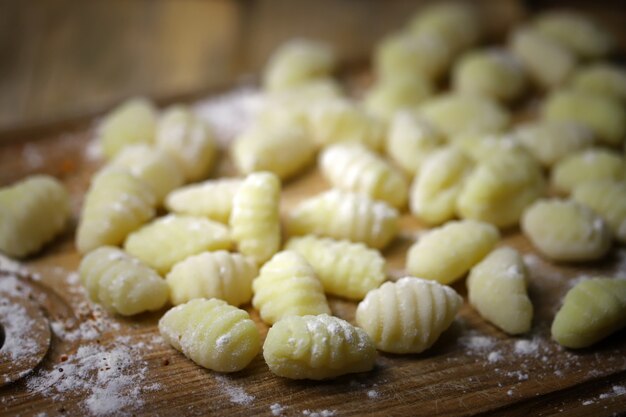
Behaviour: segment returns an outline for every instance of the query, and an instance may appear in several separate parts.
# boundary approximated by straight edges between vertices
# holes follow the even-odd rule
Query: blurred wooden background
[[[163,100],[201,94],[232,83],[244,75],[258,73],[273,48],[283,40],[296,36],[306,36],[330,41],[335,45],[343,62],[364,61],[368,57],[375,42],[386,33],[398,28],[426,2],[417,0],[231,0],[28,0],[0,0],[0,133],[98,113],[131,95],[140,94]],[[526,10],[567,5],[589,10],[622,33],[626,31],[626,0],[604,2],[562,1],[481,0],[476,2],[494,18],[493,33],[500,33]],[[621,36],[622,50],[626,49],[626,41]]]

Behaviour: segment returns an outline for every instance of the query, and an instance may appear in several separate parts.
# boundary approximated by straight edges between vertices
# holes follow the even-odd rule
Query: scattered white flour
[[[91,139],[88,143],[84,150],[84,155],[88,161],[98,161],[103,159],[103,152],[100,141],[100,139],[97,135]]]
[[[367,394],[368,398],[373,399],[379,398],[380,395],[378,391],[374,390],[370,390],[366,392],[368,393]]]
[[[25,274],[29,271],[20,263],[9,258],[5,256],[0,253],[0,271],[11,273],[20,274]]]
[[[539,342],[536,340],[528,341],[530,340],[518,340],[515,344],[514,350],[517,355],[536,355],[538,351],[539,346]]]
[[[507,392],[507,393],[508,396],[512,396],[514,393],[515,392],[511,389],[510,388]]]
[[[489,363],[496,363],[502,360],[503,359],[503,355],[498,351],[493,351],[491,352],[490,352],[487,358]]]
[[[518,379],[518,381],[524,381],[529,379],[529,378],[528,374],[522,372],[522,371],[517,370],[515,371],[507,372],[506,375],[510,377],[514,377]]]
[[[28,168],[35,169],[40,168],[44,163],[44,157],[41,152],[36,145],[30,144],[26,144],[22,150],[22,156],[25,163]]]
[[[282,406],[282,405],[278,403],[275,403],[270,406],[270,410],[271,410],[273,416],[282,416],[284,411],[289,407],[285,406]]]
[[[336,415],[336,411],[334,410],[325,410],[315,411],[309,410],[305,410],[301,413],[306,416],[313,417],[331,417]]]
[[[34,338],[24,337],[20,337],[21,333],[26,329],[30,329],[34,325],[33,321],[29,316],[27,310],[22,305],[13,303],[6,299],[0,299],[0,317],[4,317],[8,320],[2,322],[6,336],[4,345],[0,348],[2,352],[8,354],[9,358],[14,361],[22,357],[35,355],[39,350],[38,343]]]
[[[220,386],[229,397],[231,402],[236,404],[243,405],[250,405],[255,398],[255,396],[249,394],[242,388],[238,386],[232,384],[227,377],[219,375],[215,377],[216,381],[220,384]]]
[[[583,406],[586,406],[594,403],[594,400],[584,400],[582,403]]]
[[[490,349],[495,346],[495,340],[490,337],[472,334],[460,337],[460,344],[469,350],[478,352]]]

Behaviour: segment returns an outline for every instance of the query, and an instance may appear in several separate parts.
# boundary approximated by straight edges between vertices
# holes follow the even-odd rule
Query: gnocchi
[[[362,242],[371,247],[377,249],[383,248],[388,245],[398,232],[398,225],[399,215],[398,211],[384,202],[372,200],[368,197],[353,193],[344,192],[339,190],[330,190],[303,201],[291,211],[288,221],[288,230],[291,235],[301,235],[312,234],[330,237],[337,239],[346,239],[355,242]]]
[[[228,223],[232,208],[234,197],[240,186],[243,180],[236,178],[222,178],[215,180],[209,180],[202,183],[191,184],[175,190],[168,194],[165,200],[165,207],[171,212],[178,214],[205,217],[223,223]]]
[[[376,349],[369,337],[363,330],[353,326],[347,322],[338,318],[323,314],[321,315],[291,316],[283,319],[270,328],[263,346],[263,355],[269,367],[270,371],[279,376],[291,379],[305,379],[320,380],[338,377],[345,374],[370,371],[374,366],[376,358]]]
[[[240,186],[233,200],[233,206],[229,222],[232,229],[232,235],[240,252],[253,258],[259,263],[263,263],[278,251],[281,243],[280,215],[279,211],[281,187],[279,179],[272,173],[260,172],[249,175]]]
[[[406,204],[408,192],[408,185],[405,177],[386,161],[362,145],[351,144],[338,144],[327,147],[321,154],[319,160],[319,165],[324,176],[334,187],[347,191],[351,191],[366,195],[373,199],[385,201],[396,208],[401,208]]]
[[[151,102],[143,98],[133,98],[123,103],[108,114],[100,125],[98,130],[101,149],[104,155],[108,158],[112,158],[126,146],[145,143],[153,143],[155,139],[157,120],[157,114],[156,110]]]
[[[267,324],[271,325],[290,315],[331,314],[321,283],[314,270],[301,255],[293,251],[284,251],[276,254],[261,268],[259,276],[253,282],[253,294],[252,304],[257,309],[262,320]]]
[[[626,101],[626,69],[607,63],[597,63],[577,70],[570,81],[570,85],[574,90],[578,90],[600,95],[610,96],[623,102]]]
[[[0,250],[10,256],[17,257],[23,257],[35,253],[62,231],[68,222],[70,215],[70,201],[69,196],[63,185],[53,177],[42,175],[38,175],[29,177],[10,186],[0,188]]]
[[[466,282],[469,302],[479,312],[482,317],[507,333],[513,335],[525,333],[530,330],[533,316],[533,306],[528,296],[527,290],[528,280],[527,272],[521,256],[515,249],[508,247],[502,247],[495,250],[479,263],[472,268]]]
[[[449,284],[459,279],[486,256],[494,247],[500,238],[499,232],[493,225],[473,220],[464,220],[462,221],[451,221],[440,227],[433,229],[410,247],[407,256],[407,271],[411,274],[425,279],[437,281],[443,284]]]
[[[610,228],[615,238],[622,243],[626,243],[626,183],[609,180],[598,180],[594,181],[587,181],[577,186],[573,191],[572,198],[576,201],[592,209],[606,221]]]
[[[285,246],[285,250],[292,250],[302,255],[315,271],[323,286],[326,293],[360,301],[371,290],[378,287],[386,278],[385,269],[386,263],[384,258],[377,250],[369,249],[365,245],[344,240],[337,240],[312,236],[303,237],[290,239]]]
[[[537,201],[525,211],[521,224],[523,232],[540,252],[552,260],[561,261],[586,261],[600,259],[607,253],[610,248],[612,236],[606,223],[589,208],[573,201],[567,200],[548,199]]]
[[[563,301],[563,305],[557,313],[551,327],[552,338],[562,345],[569,348],[584,348],[594,344],[620,329],[626,325],[626,280],[600,277],[581,281],[567,293]]]
[[[145,265],[137,259],[114,247],[102,246],[88,253],[82,260],[79,267],[80,278],[90,297],[93,301],[101,304],[109,310],[124,316],[129,316],[148,311],[158,311],[167,303],[169,294],[168,287],[160,276],[152,269]]]
[[[172,304],[177,305],[185,303],[196,298],[215,298],[223,300],[232,305],[237,306],[250,302],[252,295],[252,281],[257,275],[258,271],[256,263],[252,260],[240,254],[220,250],[213,252],[205,252],[191,256],[174,265],[166,277],[166,281],[169,287]]]
[[[356,322],[372,339],[379,350],[386,352],[402,354],[407,353],[420,353],[431,347],[445,330],[451,325],[462,304],[462,299],[452,288],[433,281],[412,277],[404,277],[395,282],[387,282],[377,289],[370,291],[362,302],[358,306],[356,312]]]
[[[79,253],[86,253],[100,246],[110,245],[115,246],[121,244],[128,235],[155,216],[156,199],[152,190],[143,182],[125,170],[110,168],[102,171],[94,178],[86,194],[78,226],[76,237],[76,245]]]
[[[626,164],[623,157],[619,154],[612,151],[599,148],[591,148],[570,155],[559,162],[552,171],[551,176],[551,182],[554,188],[559,192],[568,194],[572,192],[574,188],[583,183],[589,181],[606,179],[611,180],[621,181],[626,179]]]
[[[416,106],[432,95],[434,88],[429,81],[418,73],[411,76],[405,76],[381,78],[372,88],[367,91],[364,101],[364,106],[367,111],[385,120],[390,120],[396,112],[403,109],[412,108]]]
[[[219,372],[236,372],[245,368],[257,355],[261,349],[260,335],[256,326],[246,311],[237,308],[217,299],[195,299],[171,309],[161,318],[158,325],[160,333],[164,340],[198,365]]]
[[[177,263],[193,255],[206,251],[225,249],[229,249],[232,245],[231,235],[227,227],[220,223],[209,220],[205,218],[171,214],[155,220],[129,235],[126,239],[124,245],[125,250],[162,274],[166,274]]]

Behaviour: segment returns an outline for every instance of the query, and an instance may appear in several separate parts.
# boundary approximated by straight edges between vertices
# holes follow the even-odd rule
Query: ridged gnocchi
[[[522,65],[514,55],[503,49],[492,48],[483,50],[472,51],[463,56],[454,68],[452,76],[452,83],[455,90],[462,93],[483,95],[501,101],[510,101],[517,98],[524,92],[526,85],[526,77]]]
[[[232,245],[231,235],[227,227],[220,223],[199,217],[170,214],[155,220],[129,235],[124,242],[124,249],[130,254],[136,257],[162,274],[166,274],[177,263],[193,255],[206,251],[225,249],[230,249]]]
[[[35,253],[62,231],[66,225],[71,214],[69,196],[63,185],[53,177],[42,175],[37,175],[29,177],[10,186],[0,188],[0,250],[10,256],[15,257],[22,257]]]
[[[134,176],[146,183],[153,190],[157,203],[161,203],[167,194],[174,189],[181,186],[184,181],[183,173],[177,161],[169,154],[163,150],[147,145],[133,145],[125,148],[115,156],[110,165],[122,167],[127,170]]]
[[[313,268],[303,256],[293,251],[282,251],[273,256],[261,269],[259,275],[253,282],[253,294],[252,305],[257,309],[262,320],[267,324],[271,325],[288,316],[295,315],[305,315],[330,314],[330,309],[323,291],[323,287]]]
[[[278,251],[281,243],[280,213],[279,212],[281,188],[280,180],[274,174],[267,172],[251,173],[242,183],[234,197],[232,210],[229,222],[232,230],[232,235],[241,253],[252,257],[259,263],[263,263]]]
[[[386,144],[386,152],[393,161],[411,177],[417,174],[424,163],[434,151],[441,147],[446,143],[440,132],[430,123],[423,118],[419,117],[412,111],[398,111],[394,117],[389,128],[388,136]]]
[[[167,303],[169,294],[168,287],[165,282],[155,271],[118,248],[107,246],[102,246],[88,253],[82,260],[79,267],[80,278],[92,301],[102,304],[107,309],[121,315],[128,316],[148,311],[156,311],[160,309]]]
[[[168,152],[178,161],[186,181],[196,181],[206,178],[214,167],[217,150],[217,144],[212,131],[205,121],[194,115],[191,110],[183,106],[178,105],[167,109],[161,117],[158,123],[156,137],[156,145]]]
[[[602,258],[610,249],[612,238],[610,231],[606,223],[595,213],[590,208],[570,200],[547,199],[537,201],[525,211],[521,224],[523,232],[540,252],[552,260],[561,261],[588,261]]]
[[[537,84],[546,89],[554,88],[564,84],[575,68],[576,64],[576,58],[572,52],[560,43],[533,28],[528,27],[524,27],[513,32],[510,44],[511,49],[514,54],[521,62],[531,79]]]
[[[396,208],[401,208],[406,205],[408,193],[408,184],[405,176],[382,158],[362,145],[353,143],[331,145],[322,151],[319,160],[319,165],[322,173],[332,186],[342,190],[355,192],[369,196],[373,199],[385,201]]]
[[[596,63],[582,68],[576,71],[569,83],[573,89],[600,95],[611,96],[622,101],[626,101],[626,69],[609,63]]]
[[[124,170],[109,167],[96,175],[87,191],[81,213],[76,236],[76,245],[79,253],[86,253],[100,246],[110,245],[115,246],[121,244],[127,236],[155,216],[156,199],[152,190],[143,182]]]
[[[292,316],[283,319],[274,325],[268,332],[263,348],[263,355],[271,372],[279,376],[291,379],[306,379],[319,380],[332,378],[351,373],[365,372],[370,370],[374,367],[377,354],[374,345],[367,334],[363,330],[353,326],[347,322],[338,318],[324,314],[320,315]]]
[[[333,70],[335,66],[335,57],[332,48],[328,45],[322,42],[304,39],[296,39],[287,42],[280,46],[271,56],[263,74],[263,87],[269,91],[277,91],[286,90],[300,86],[314,80],[328,76]]]
[[[606,221],[610,228],[615,238],[622,243],[626,243],[626,183],[606,179],[604,180],[587,181],[579,185],[573,190],[572,197],[574,200],[592,209]]]
[[[575,286],[566,294],[562,306],[555,316],[551,329],[552,338],[562,345],[569,348],[584,348],[592,345],[624,327],[626,323],[626,280],[600,277],[582,281]]]
[[[240,254],[220,250],[213,252],[205,252],[191,256],[174,265],[165,278],[170,290],[170,297],[172,304],[177,305],[185,303],[196,298],[215,298],[223,300],[231,305],[238,306],[249,302],[252,297],[252,282],[259,272],[255,261]]]
[[[385,120],[390,120],[398,110],[414,108],[433,94],[434,88],[429,81],[418,73],[411,76],[405,76],[381,78],[368,90],[364,99],[364,106],[367,111]]]
[[[508,111],[490,98],[474,95],[454,93],[440,95],[426,101],[419,107],[418,112],[449,138],[464,133],[488,133],[501,131],[510,124],[510,116]]]
[[[239,178],[222,178],[214,180],[210,180],[200,183],[192,184],[175,190],[168,194],[165,200],[165,207],[172,213],[204,217],[223,223],[228,223],[232,208],[234,197],[240,186],[243,180]]]
[[[243,174],[248,174],[259,171],[269,171],[275,173],[280,179],[286,179],[303,171],[314,159],[316,148],[313,142],[302,127],[297,124],[292,123],[280,125],[254,125],[236,139],[232,148],[233,161],[239,172]]]
[[[502,247],[495,250],[471,269],[466,282],[469,302],[478,311],[482,317],[507,333],[513,335],[525,333],[530,330],[533,316],[533,306],[528,296],[527,290],[528,280],[526,268],[519,252],[509,247]]]
[[[556,164],[551,174],[551,184],[558,192],[569,194],[579,185],[587,181],[600,180],[610,180],[621,181],[626,179],[626,163],[623,157],[616,152],[600,148],[591,148],[570,155]]]
[[[455,217],[457,197],[461,192],[465,180],[473,168],[473,162],[454,146],[448,146],[434,152],[424,163],[412,185],[410,195],[410,209],[412,214],[431,225],[437,225]]]
[[[555,92],[548,96],[542,110],[543,117],[547,120],[562,121],[574,121],[588,126],[594,133],[598,140],[610,145],[620,145],[626,137],[626,110],[620,101],[611,96],[598,94],[577,90],[564,90]]]
[[[313,268],[321,282],[326,293],[351,299],[360,300],[371,290],[378,287],[386,278],[385,269],[386,263],[384,257],[376,250],[368,248],[365,245],[344,240],[337,240],[312,236],[303,237],[290,239],[285,246],[285,250],[292,250],[302,255]]]
[[[376,201],[362,195],[335,190],[331,190],[305,200],[304,200],[290,212],[288,222],[288,230],[291,235],[301,235],[312,234],[340,239],[346,239],[355,242],[362,242],[375,249],[381,249],[388,245],[398,232],[398,224],[399,214],[397,210],[382,201]]]
[[[479,163],[466,180],[463,188],[456,201],[457,212],[461,218],[478,220],[490,223],[501,228],[513,226],[517,224],[525,208],[537,199],[541,197],[545,188],[545,181],[540,167],[529,155],[514,151],[496,152],[491,153],[486,159]]]
[[[449,284],[459,279],[486,256],[494,247],[500,238],[499,232],[493,225],[473,220],[464,220],[462,221],[451,221],[440,227],[433,229],[411,246],[407,255],[407,271],[412,275],[425,279],[437,281],[443,284]]]
[[[126,146],[144,143],[153,143],[155,139],[157,120],[157,114],[156,110],[151,102],[142,98],[133,98],[123,103],[109,113],[104,119],[99,127],[99,136],[100,144],[103,154],[108,158],[112,158]]]
[[[236,372],[245,368],[260,352],[261,346],[259,331],[247,312],[230,305],[220,299],[195,299],[175,307],[168,311],[160,320],[158,325],[160,333],[164,340],[198,365],[219,372]]]
[[[452,288],[433,281],[412,277],[404,277],[395,282],[387,282],[377,289],[370,291],[362,302],[358,306],[356,312],[356,322],[373,340],[377,348],[382,351],[401,354],[406,353],[420,353],[431,347],[439,337],[452,323],[462,304],[462,299]]]
[[[594,141],[594,136],[592,131],[586,126],[576,122],[566,121],[538,121],[524,124],[515,129],[512,136],[528,150],[543,166],[550,167],[554,165],[568,155],[589,147],[593,145]]]

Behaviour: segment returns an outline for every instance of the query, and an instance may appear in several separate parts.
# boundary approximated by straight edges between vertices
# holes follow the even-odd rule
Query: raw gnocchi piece
[[[279,376],[291,379],[306,379],[319,380],[333,378],[346,374],[370,371],[374,367],[376,358],[376,348],[367,334],[362,330],[341,319],[324,314],[320,315],[293,316],[282,319],[269,329],[263,348],[263,356],[271,371]]]
[[[524,263],[518,251],[509,247],[502,247],[495,250],[479,263],[473,267],[466,281],[469,301],[482,317],[507,333],[513,335],[525,333],[530,330],[533,316],[533,306],[527,294],[528,277]]]
[[[175,307],[168,311],[159,321],[159,331],[164,340],[198,365],[219,372],[236,372],[245,368],[257,355],[261,348],[260,336],[257,328],[247,312],[230,305],[220,299],[195,299]]]
[[[621,329],[626,325],[626,280],[599,277],[580,282],[566,294],[562,306],[556,315],[551,328],[552,338],[562,345],[569,348],[584,348],[592,345]]]
[[[35,253],[62,231],[66,225],[71,214],[69,196],[63,185],[55,178],[44,175],[37,175],[29,177],[10,186],[0,188],[0,250],[10,256],[17,257],[23,257]]]
[[[290,315],[331,314],[321,283],[312,267],[303,256],[293,251],[282,251],[273,256],[261,269],[259,276],[252,282],[254,295],[252,301],[253,306],[257,309],[262,320],[267,324],[271,325]]]
[[[433,94],[434,88],[429,81],[418,73],[411,76],[404,76],[381,78],[367,92],[364,101],[364,106],[367,111],[387,121],[391,119],[396,112],[403,109],[412,108],[418,105]]]
[[[484,160],[480,162],[468,177],[456,201],[457,212],[461,218],[478,220],[490,223],[501,228],[513,226],[517,224],[525,208],[541,197],[545,189],[545,182],[540,166],[522,149],[518,149],[507,152],[493,152]]]
[[[359,142],[376,151],[382,150],[384,146],[384,128],[380,121],[372,117],[347,99],[336,99],[334,100],[326,100],[314,103],[309,107],[307,119],[310,134],[316,144],[323,146],[341,142]]]
[[[257,276],[258,270],[255,261],[240,254],[221,250],[213,252],[206,252],[191,256],[174,265],[166,277],[166,281],[169,287],[172,304],[177,305],[185,303],[196,298],[215,298],[223,300],[232,305],[237,306],[250,302],[252,295],[252,281]]]
[[[217,145],[212,130],[204,121],[193,114],[191,110],[178,104],[166,110],[159,120],[156,137],[156,143],[158,147],[170,153],[178,162],[187,181],[196,181],[206,178],[214,167],[217,150]]]
[[[184,180],[182,171],[174,157],[163,150],[147,145],[133,145],[125,148],[115,156],[111,164],[126,169],[133,175],[151,187],[153,191],[158,203],[162,202],[165,197],[169,192],[183,184]]]
[[[600,58],[611,52],[614,47],[614,40],[611,33],[585,15],[570,11],[561,10],[544,13],[535,19],[533,25],[538,31],[560,43],[569,49],[581,58],[586,59]]]
[[[397,208],[401,208],[406,205],[408,193],[408,183],[404,176],[385,160],[364,146],[356,143],[330,145],[320,154],[319,163],[322,174],[336,188],[366,195],[374,199],[384,201]]]
[[[424,9],[419,11],[410,24],[410,30],[414,36],[421,36],[428,35],[437,38],[442,39],[447,46],[453,51],[457,53],[474,45],[480,40],[483,34],[483,29],[481,19],[475,7],[466,2],[444,2],[433,4]]]
[[[223,223],[228,223],[232,208],[234,197],[240,186],[243,180],[238,178],[221,178],[216,180],[210,180],[200,183],[192,184],[172,191],[167,197],[165,201],[165,207],[173,213],[204,217]]]
[[[376,47],[374,58],[375,73],[382,79],[392,79],[398,77],[411,77],[418,74],[429,80],[435,81],[443,76],[448,69],[453,59],[452,50],[441,38],[428,34],[416,36],[410,33],[398,33],[387,37]]]
[[[433,229],[410,247],[407,256],[407,269],[410,274],[426,279],[437,281],[443,284],[449,284],[459,279],[486,256],[494,247],[500,238],[499,232],[493,225],[473,220],[464,220],[462,221],[451,221],[440,227]]]
[[[520,143],[541,163],[547,167],[551,167],[568,155],[589,147],[594,144],[594,137],[592,131],[586,126],[576,122],[566,121],[538,121],[524,124],[518,127],[512,134],[515,139]]]
[[[109,113],[105,118],[99,127],[99,138],[103,154],[108,158],[112,158],[126,146],[137,144],[154,142],[156,132],[157,118],[156,110],[151,102],[143,98],[133,98],[123,103]]]
[[[549,89],[557,87],[563,84],[574,70],[576,65],[576,58],[572,52],[560,43],[545,35],[534,28],[525,27],[513,32],[511,42],[511,49],[514,54],[522,63],[530,78],[537,84],[545,89]]]
[[[362,195],[335,190],[330,190],[303,201],[291,211],[288,223],[288,229],[291,235],[301,235],[312,234],[340,239],[345,239],[355,242],[362,242],[375,249],[381,249],[388,245],[398,232],[398,223],[399,215],[398,211],[384,202],[374,200]]]
[[[356,312],[356,322],[372,339],[379,350],[398,354],[423,352],[432,346],[443,332],[451,325],[462,303],[462,299],[452,288],[433,281],[412,277],[404,277],[395,282],[387,282],[377,289],[370,291],[362,302],[358,306]]]
[[[588,261],[602,258],[610,249],[612,237],[607,224],[595,213],[589,208],[574,201],[569,200],[547,199],[538,201],[526,210],[523,216],[521,224],[523,232],[540,252],[552,260],[561,261]]]
[[[279,210],[281,188],[280,181],[276,175],[266,172],[252,173],[246,178],[235,195],[229,223],[232,229],[232,235],[240,252],[253,258],[260,264],[267,260],[278,251],[281,243],[281,234]]]
[[[115,246],[121,244],[127,236],[155,216],[156,199],[152,190],[149,186],[126,171],[118,168],[110,168],[102,171],[95,176],[86,194],[77,230],[76,243],[77,248],[80,253],[86,253],[100,246],[110,245]]]
[[[588,181],[607,179],[612,180],[621,181],[626,179],[626,163],[621,155],[616,152],[599,148],[592,148],[572,154],[565,158],[555,165],[551,175],[551,183],[559,192],[568,194],[572,192],[576,186]]]
[[[376,250],[368,248],[363,243],[355,243],[344,240],[337,240],[312,236],[289,239],[284,249],[295,251],[304,257],[314,269],[323,286],[326,293],[351,299],[360,300],[371,290],[378,287],[386,279],[385,268],[386,263],[384,257]]]
[[[453,69],[452,82],[455,90],[462,93],[483,95],[501,101],[510,101],[517,98],[524,92],[526,85],[526,77],[522,65],[514,55],[503,49],[493,48],[489,49],[472,51],[463,56]]]
[[[153,270],[118,248],[107,246],[102,246],[88,253],[82,260],[79,267],[80,278],[92,301],[102,304],[107,309],[121,315],[128,316],[148,311],[156,311],[162,308],[167,302],[169,294],[168,288],[164,280]]]
[[[284,125],[255,125],[236,138],[232,149],[233,161],[239,172],[243,174],[248,174],[259,171],[269,171],[275,173],[280,179],[286,179],[303,171],[314,159],[316,149],[315,145],[301,126],[293,123]]]
[[[465,180],[473,168],[473,162],[458,149],[452,146],[448,146],[434,152],[430,158],[426,160],[412,185],[410,197],[410,208],[412,214],[431,225],[438,225],[455,217],[457,198],[461,191]]]
[[[547,98],[542,110],[545,120],[562,121],[573,121],[586,125],[592,130],[599,141],[612,145],[621,145],[626,137],[626,109],[620,101],[610,96],[603,95],[576,90],[561,90],[553,93]]]
[[[388,134],[388,139],[386,143],[386,151],[392,160],[410,176],[414,176],[419,172],[420,168],[435,150],[441,147],[445,144],[445,140],[439,131],[430,123],[423,118],[418,117],[414,112],[408,111],[399,111],[394,117],[391,123]]]
[[[603,180],[587,181],[577,186],[573,191],[572,198],[576,201],[592,209],[606,221],[610,228],[615,238],[622,243],[626,243],[626,183],[607,179]]]
[[[623,67],[619,67],[609,63],[596,63],[577,70],[570,81],[570,85],[574,90],[578,90],[600,95],[611,96],[622,101],[626,101],[626,71]]]
[[[459,93],[440,95],[423,103],[418,110],[420,114],[433,124],[437,128],[450,138],[462,133],[489,133],[501,131],[509,125],[510,116],[507,110],[491,99],[480,96]]]
[[[271,56],[263,74],[263,87],[270,91],[278,91],[285,90],[300,86],[310,81],[329,76],[334,69],[336,58],[330,45],[317,41],[302,39],[296,39],[287,42],[280,46]]]
[[[229,249],[232,245],[231,235],[227,227],[220,223],[199,217],[171,214],[155,220],[129,235],[124,244],[124,249],[130,254],[136,257],[161,274],[166,274],[177,263],[193,255],[206,251]]]

